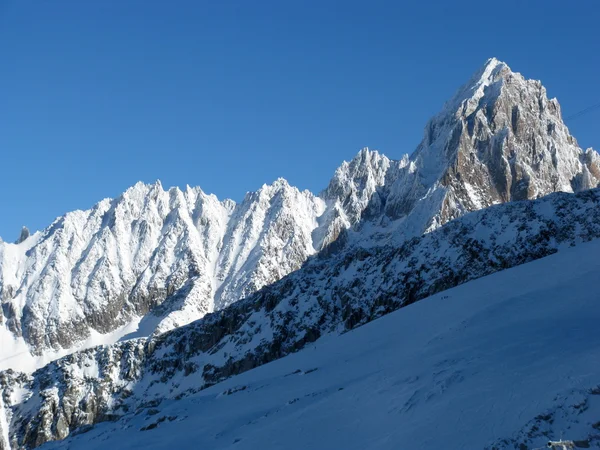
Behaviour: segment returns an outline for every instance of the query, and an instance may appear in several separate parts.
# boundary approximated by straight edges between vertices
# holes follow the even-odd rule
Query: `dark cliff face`
[[[110,346],[94,348],[72,354],[60,359],[29,375],[11,371],[0,372],[0,392],[3,397],[5,407],[2,412],[8,420],[11,429],[9,446],[0,438],[0,450],[20,448],[34,448],[52,440],[63,439],[76,429],[82,426],[112,419],[127,411],[126,400],[131,395],[133,386],[142,377],[145,360],[145,340],[131,340]],[[14,401],[18,401],[19,407],[10,407]]]
[[[19,237],[15,242],[15,244],[19,244],[26,240],[30,236],[30,232],[28,228],[24,226],[23,226]]]

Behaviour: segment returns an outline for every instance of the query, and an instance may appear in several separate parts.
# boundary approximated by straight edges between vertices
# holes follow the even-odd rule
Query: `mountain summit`
[[[547,97],[545,89],[539,81],[525,79],[521,74],[514,72],[504,63],[492,57],[445,105],[441,112],[431,119],[426,126],[424,138],[410,158],[414,165],[413,176],[400,182],[387,212],[396,217],[405,214],[420,199],[433,196],[439,198],[438,211],[428,228],[432,229],[469,211],[508,201],[538,198],[555,191],[574,192],[597,186],[600,180],[600,158],[594,150],[581,150],[563,122],[558,101]]]
[[[476,208],[499,202],[537,198],[556,191],[570,192],[582,190],[597,186],[600,179],[600,162],[597,152],[581,150],[563,122],[559,105],[556,99],[549,100],[545,89],[539,81],[525,79],[521,74],[512,72],[506,64],[491,58],[479,73],[449,103],[446,110],[429,122],[424,140],[416,152],[422,160],[429,159],[434,152],[441,156],[447,168],[442,176],[442,183],[452,188],[455,199]]]

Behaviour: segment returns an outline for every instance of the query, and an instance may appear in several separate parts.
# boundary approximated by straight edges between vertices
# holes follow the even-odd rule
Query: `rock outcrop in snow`
[[[26,240],[30,236],[30,232],[28,228],[24,226],[23,226],[19,237],[15,243],[15,244],[19,244]]]

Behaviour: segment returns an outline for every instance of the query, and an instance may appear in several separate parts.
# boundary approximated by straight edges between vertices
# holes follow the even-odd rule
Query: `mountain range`
[[[291,187],[283,178],[250,193],[239,203],[214,197],[197,188],[164,190],[159,181],[151,186],[140,182],[115,199],[105,199],[87,211],[73,211],[55,220],[47,229],[30,235],[25,231],[15,244],[0,242],[0,369],[0,450],[31,448],[89,429],[90,425],[153,409],[162,402],[185,398],[236,375],[300,350],[313,342],[338,335],[441,291],[600,237],[600,156],[592,149],[582,150],[564,124],[557,99],[548,99],[543,84],[514,72],[504,63],[492,58],[460,89],[426,125],[423,139],[415,151],[395,161],[367,148],[337,169],[327,187],[318,195]]]

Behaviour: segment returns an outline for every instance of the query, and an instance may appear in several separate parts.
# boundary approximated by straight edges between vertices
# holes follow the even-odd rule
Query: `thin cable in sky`
[[[596,109],[600,108],[600,103],[597,103],[582,110],[564,119],[566,121],[574,119],[582,116]]]

